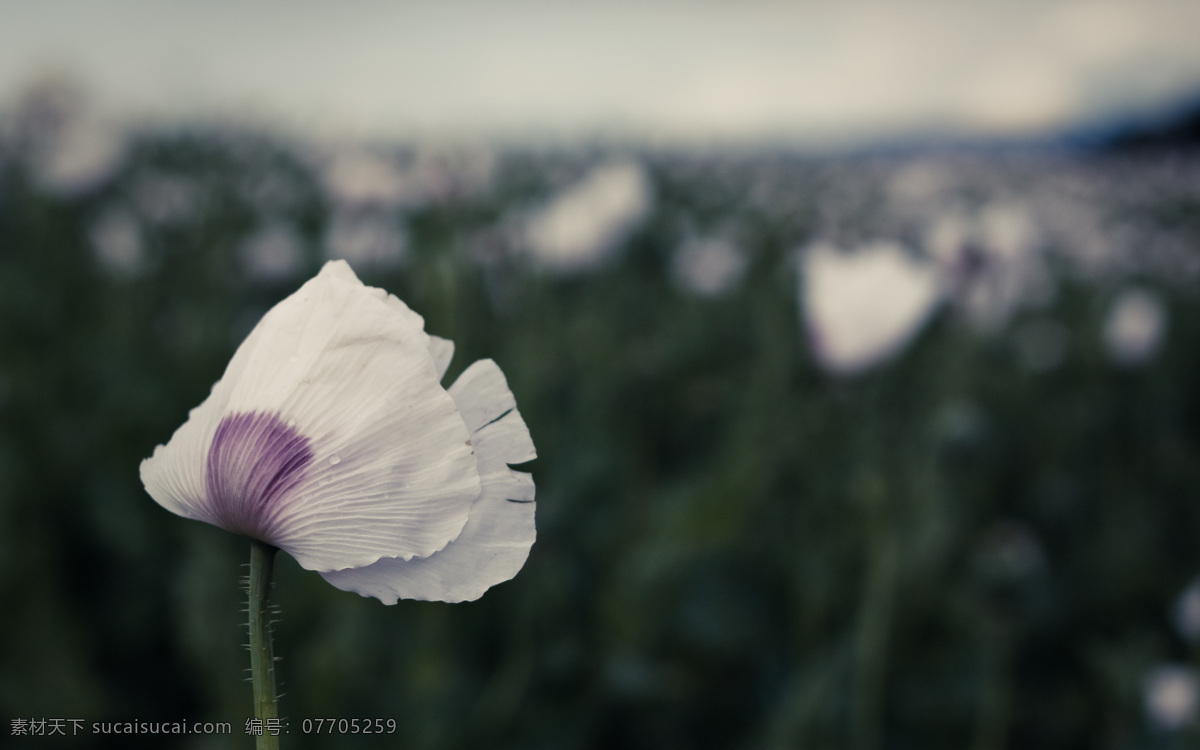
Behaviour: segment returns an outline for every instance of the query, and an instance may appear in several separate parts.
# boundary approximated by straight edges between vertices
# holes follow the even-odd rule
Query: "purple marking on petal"
[[[279,513],[286,504],[284,500],[303,478],[313,456],[310,440],[275,414],[260,412],[228,414],[218,425],[208,452],[205,481],[209,505],[213,515],[212,522],[223,529],[272,543]]]

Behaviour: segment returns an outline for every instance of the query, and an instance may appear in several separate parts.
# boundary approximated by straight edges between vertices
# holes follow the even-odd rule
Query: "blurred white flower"
[[[383,270],[394,268],[406,260],[408,251],[408,236],[401,218],[377,212],[359,212],[339,211],[333,215],[325,235],[325,257],[330,260],[343,259],[362,269]]]
[[[913,257],[899,244],[880,240],[848,254],[824,243],[811,247],[801,254],[802,282],[800,296],[811,344],[820,363],[829,370],[844,374],[856,373],[896,355],[914,336],[936,307],[942,296],[941,282],[936,267]]]
[[[115,274],[129,277],[137,275],[142,269],[145,259],[140,225],[135,217],[128,211],[117,209],[111,209],[100,216],[89,228],[88,235],[94,254],[104,267]]]
[[[706,297],[720,296],[733,288],[741,279],[747,267],[747,259],[742,251],[730,241],[719,238],[692,239],[681,245],[672,257],[671,274],[676,284],[687,291]]]
[[[252,278],[268,281],[286,279],[299,273],[304,264],[304,259],[301,239],[294,228],[289,224],[277,221],[259,228],[241,245],[240,254],[243,267]]]
[[[93,110],[84,93],[74,81],[52,74],[32,83],[21,95],[15,118],[19,152],[24,156],[35,180],[41,188],[55,194],[74,195],[90,190],[113,174],[123,162],[126,152],[125,135],[119,128],[103,119]]]
[[[1181,594],[1173,607],[1172,618],[1177,629],[1182,637],[1187,640],[1193,641],[1200,637],[1200,577],[1191,583]]]
[[[1007,259],[1017,259],[1027,255],[1035,250],[1038,238],[1038,234],[1029,211],[1022,205],[1013,203],[996,202],[986,205],[981,209],[977,220],[979,224],[979,241],[994,255]]]
[[[1200,700],[1200,691],[1195,672],[1190,668],[1178,665],[1164,665],[1150,671],[1143,680],[1143,701],[1148,721],[1153,728],[1160,731],[1171,731],[1196,721],[1198,704]]]
[[[1007,321],[1015,311],[1025,306],[1037,306],[1050,301],[1054,293],[1053,281],[1040,251],[1040,236],[1029,209],[1018,203],[992,202],[971,215],[955,210],[944,212],[933,218],[926,231],[925,249],[941,266],[956,305],[973,321],[984,328],[995,329]]]
[[[36,178],[42,187],[53,193],[70,195],[84,192],[98,185],[114,173],[123,162],[126,148],[123,137],[115,128],[96,121],[82,120],[73,122],[61,132],[53,145],[39,156],[35,169]]]
[[[525,239],[529,253],[537,264],[551,272],[570,273],[593,269],[603,263],[641,222],[649,212],[653,199],[650,183],[644,169],[637,162],[619,161],[598,166],[581,180],[552,199],[530,218],[525,227]]]
[[[1142,288],[1131,288],[1122,292],[1113,302],[1109,309],[1104,323],[1103,336],[1105,345],[1113,361],[1122,365],[1135,365],[1144,363],[1154,357],[1161,345],[1167,323],[1167,312],[1159,296],[1151,290]]]
[[[968,247],[971,242],[972,225],[964,213],[957,210],[941,211],[930,218],[925,229],[924,248],[929,256],[947,269],[953,277],[961,276],[971,270],[968,266],[972,261],[968,253]]]
[[[409,155],[383,153],[363,147],[337,149],[331,154],[315,156],[326,192],[332,203],[342,209],[406,209],[458,199],[488,189],[494,176],[495,158],[489,150],[481,148],[423,149]]]
[[[453,343],[424,333],[422,318],[384,290],[363,286],[345,262],[330,262],[298,291],[271,309],[243,342],[209,396],[165,444],[141,464],[141,476],[148,493],[166,509],[278,547],[339,588],[393,603],[399,598],[453,601],[475,600],[491,585],[510,579],[522,567],[535,537],[532,477],[508,467],[536,457],[530,436],[500,369],[490,359],[474,363],[446,390],[440,384],[453,352]]]
[[[337,205],[348,207],[376,207],[393,208],[406,205],[412,201],[411,186],[399,164],[393,159],[373,154],[363,150],[339,152],[324,163],[323,181],[330,199]]]

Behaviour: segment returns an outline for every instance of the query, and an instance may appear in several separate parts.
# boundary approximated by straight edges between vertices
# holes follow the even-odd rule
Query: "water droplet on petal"
[[[328,460],[329,465],[334,466],[338,465],[341,461],[340,455],[334,453]]]
[[[296,424],[296,420],[294,418],[288,420],[287,425],[288,428],[295,428]]]

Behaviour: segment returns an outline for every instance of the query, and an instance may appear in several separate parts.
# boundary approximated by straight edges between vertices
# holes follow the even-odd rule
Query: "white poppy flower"
[[[686,242],[673,255],[671,271],[676,284],[685,290],[703,297],[718,297],[730,291],[741,279],[747,269],[748,259],[741,249],[727,240],[719,238],[693,239]]]
[[[1174,664],[1167,664],[1155,668],[1146,675],[1143,681],[1143,701],[1149,723],[1156,729],[1162,731],[1173,731],[1196,721],[1200,702],[1200,686],[1195,673],[1191,668]]]
[[[935,267],[911,257],[899,244],[879,240],[846,254],[826,243],[819,243],[801,255],[801,303],[814,353],[822,366],[835,373],[846,375],[855,374],[898,354],[931,315],[942,297],[941,282]]]
[[[649,214],[654,198],[651,184],[644,168],[635,161],[619,161],[598,166],[580,181],[560,193],[529,219],[525,227],[525,238],[529,254],[538,266],[548,271],[566,275],[592,270],[604,264]]]
[[[396,297],[362,284],[345,261],[332,261],[297,291],[270,310],[236,351],[223,376],[167,443],[141,463],[141,476],[148,493],[166,509],[278,547],[340,588],[393,603],[399,598],[450,601],[474,600],[491,586],[513,577],[523,564],[534,539],[534,485],[530,475],[508,467],[535,458],[535,449],[500,368],[489,359],[473,363],[447,391],[440,384],[453,352],[453,343],[424,333],[424,320]]]
[[[1161,347],[1167,326],[1167,311],[1160,297],[1153,290],[1135,287],[1122,292],[1111,305],[1104,322],[1103,339],[1112,360],[1121,365],[1132,366],[1147,363],[1155,356]]]

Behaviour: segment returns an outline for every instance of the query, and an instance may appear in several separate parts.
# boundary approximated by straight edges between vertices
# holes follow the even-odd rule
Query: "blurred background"
[[[1200,51],[1200,5],[1179,2],[779,3],[341,3],[173,3],[0,2],[0,704],[4,747],[249,747],[241,539],[167,513],[143,492],[137,466],[201,401],[257,318],[333,258],[346,258],[366,282],[395,292],[459,347],[449,376],[488,356],[503,367],[537,446],[538,540],[522,573],[472,604],[380,603],[338,590],[281,556],[274,596],[286,748],[1176,748],[1200,743]],[[91,722],[230,721],[232,737],[117,737],[92,734]],[[392,736],[302,736],[303,718],[394,718]],[[77,737],[15,736],[20,720],[85,720]]]

